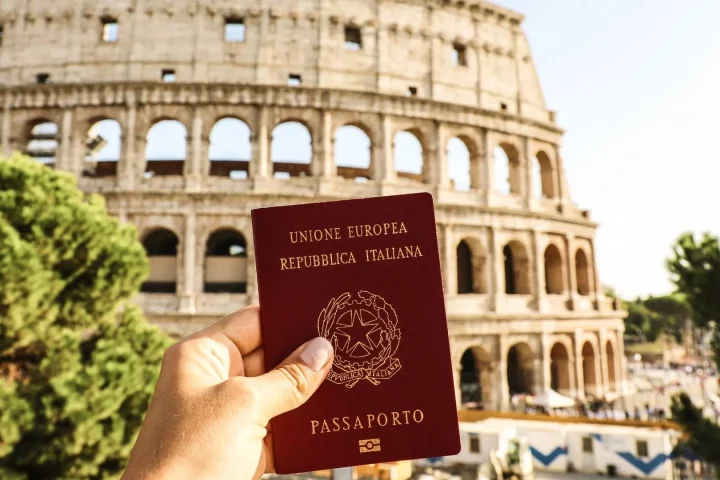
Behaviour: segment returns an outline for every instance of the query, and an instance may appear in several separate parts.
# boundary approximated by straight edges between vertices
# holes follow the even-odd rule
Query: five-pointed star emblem
[[[339,349],[346,351],[352,357],[357,358],[367,356],[375,347],[378,342],[373,342],[370,335],[379,330],[380,328],[375,317],[364,321],[361,314],[362,310],[349,312],[349,324],[337,327],[337,334],[345,338],[337,338]]]

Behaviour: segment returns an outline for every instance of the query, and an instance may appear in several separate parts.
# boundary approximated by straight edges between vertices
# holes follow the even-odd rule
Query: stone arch
[[[582,358],[583,381],[584,389],[586,396],[590,393],[594,396],[597,392],[597,386],[599,381],[597,368],[598,358],[597,351],[593,342],[586,340],[583,344],[581,352]]]
[[[489,353],[479,345],[466,349],[461,358],[460,388],[461,398],[461,405],[466,408],[486,408],[492,405],[494,391],[493,372],[492,359]]]
[[[533,193],[535,197],[551,199],[556,197],[554,175],[554,170],[552,160],[548,154],[541,150],[535,156],[533,164]]]
[[[567,396],[571,394],[571,377],[573,374],[573,366],[570,360],[570,351],[567,346],[562,342],[557,342],[552,345],[550,352],[550,372],[551,378],[550,387],[557,392]]]
[[[472,144],[466,136],[452,136],[447,143],[447,150],[446,154],[448,163],[448,173],[451,184],[455,190],[466,191],[471,188],[471,167],[473,155],[471,153]]]
[[[564,290],[563,270],[562,265],[563,265],[561,252],[556,245],[551,244],[546,247],[544,254],[545,286],[546,294],[562,294]]]
[[[278,178],[286,178],[312,175],[311,164],[313,160],[313,138],[309,126],[303,121],[290,119],[277,124],[272,132],[271,156],[273,177]]]
[[[499,193],[507,195],[522,195],[522,180],[519,149],[510,142],[502,142],[493,149],[493,157],[496,189]]]
[[[25,137],[27,141],[23,152],[30,157],[41,163],[51,166],[55,166],[59,145],[59,131],[57,123],[43,118],[33,120],[27,125]]]
[[[150,268],[150,272],[148,277],[141,287],[141,292],[156,293],[175,293],[177,289],[178,241],[178,236],[173,232],[166,228],[158,228],[148,231],[143,237],[142,242],[147,254]]]
[[[87,169],[83,169],[83,173],[95,177],[100,177],[115,176],[117,173],[117,166],[121,156],[122,148],[122,126],[117,120],[109,118],[97,118],[92,121],[92,124],[87,131],[85,145],[85,161],[91,164]]]
[[[480,294],[487,293],[486,264],[487,259],[481,243],[478,239],[468,237],[460,241],[456,248],[457,278],[457,294]]]
[[[616,366],[615,349],[612,342],[609,340],[605,343],[606,352],[607,372],[608,376],[607,380],[608,386],[612,391],[617,391],[616,382]]]
[[[187,130],[184,124],[174,119],[166,118],[155,122],[148,131],[146,139],[145,157],[146,161],[146,176],[183,175],[184,163],[187,157]]]
[[[246,122],[236,117],[227,116],[217,119],[209,133],[209,150],[210,176],[229,177],[235,179],[244,179],[248,178],[249,163],[252,157],[251,136],[251,129]]]
[[[399,130],[394,137],[393,147],[394,163],[396,172],[398,177],[423,182],[424,164],[424,150],[420,132],[416,129]]]
[[[365,181],[372,178],[372,143],[370,130],[364,125],[360,123],[348,123],[340,127],[335,131],[334,144],[334,158],[338,176],[344,178],[351,179],[357,181]]]
[[[225,228],[217,230],[210,234],[206,242],[204,274],[203,291],[209,293],[245,293],[247,289],[247,242],[243,234],[234,229]]]
[[[587,255],[582,248],[577,248],[575,255],[575,264],[577,288],[577,294],[585,296],[589,295],[591,286],[590,272],[590,268]]]
[[[510,395],[523,394],[532,394],[534,382],[534,355],[530,346],[525,342],[520,342],[515,344],[508,350],[507,357],[507,382]]]
[[[523,243],[518,240],[512,240],[505,245],[503,249],[505,280],[505,294],[519,294],[526,295],[531,293],[530,288],[530,280],[529,259],[527,251]]]

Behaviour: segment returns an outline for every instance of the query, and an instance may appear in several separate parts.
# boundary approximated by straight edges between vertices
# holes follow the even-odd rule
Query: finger
[[[264,353],[264,347],[259,347],[258,349],[243,357],[244,371],[244,375],[248,377],[256,377],[266,373]]]
[[[317,389],[325,378],[332,365],[333,351],[332,345],[326,339],[319,337],[306,343],[297,349],[280,365],[274,369],[260,376],[245,379],[261,401],[259,407],[261,416],[266,422],[274,417],[298,407],[305,403]]]
[[[258,348],[262,345],[262,338],[259,313],[259,306],[252,305],[230,314],[206,329],[211,334],[218,333],[224,336],[232,342],[243,357]]]

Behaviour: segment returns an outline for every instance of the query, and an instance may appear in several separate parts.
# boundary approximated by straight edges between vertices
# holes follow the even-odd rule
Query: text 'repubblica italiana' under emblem
[[[362,290],[354,296],[347,292],[331,300],[318,317],[318,334],[331,342],[335,350],[333,366],[327,377],[329,381],[351,388],[363,379],[375,385],[393,376],[401,367],[400,361],[394,356],[398,348],[401,339],[397,315],[393,307],[378,295]]]

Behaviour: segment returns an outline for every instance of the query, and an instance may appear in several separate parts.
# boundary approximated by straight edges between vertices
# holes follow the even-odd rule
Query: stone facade
[[[231,310],[258,301],[249,210],[270,205],[426,191],[434,195],[453,360],[457,366],[458,401],[481,401],[488,408],[508,408],[511,392],[536,392],[551,387],[571,396],[615,397],[623,392],[623,312],[603,294],[595,263],[594,222],[571,202],[559,151],[562,133],[545,104],[519,14],[482,1],[424,0],[173,0],[99,0],[84,3],[73,0],[5,0],[0,8],[0,152],[25,151],[55,168],[77,174],[82,190],[105,195],[109,209],[122,220],[136,225],[150,254],[152,283],[136,298],[153,321],[177,336],[187,335]],[[273,156],[274,128],[288,121],[303,125],[311,139],[311,161],[283,162]],[[213,127],[226,118],[238,119],[247,129],[248,158],[212,159]],[[370,141],[369,165],[348,166],[335,156],[336,131],[348,125],[358,127]],[[182,130],[182,158],[149,158],[152,126],[172,119]],[[118,127],[120,152],[112,161],[98,161],[92,156],[93,126],[111,120]],[[417,172],[398,171],[395,144],[399,132],[412,133],[423,149]],[[459,139],[468,151],[468,189],[459,189],[449,173],[447,146],[451,139]],[[498,150],[509,171],[508,194],[497,193]],[[237,246],[236,253],[220,253],[219,245]]]

